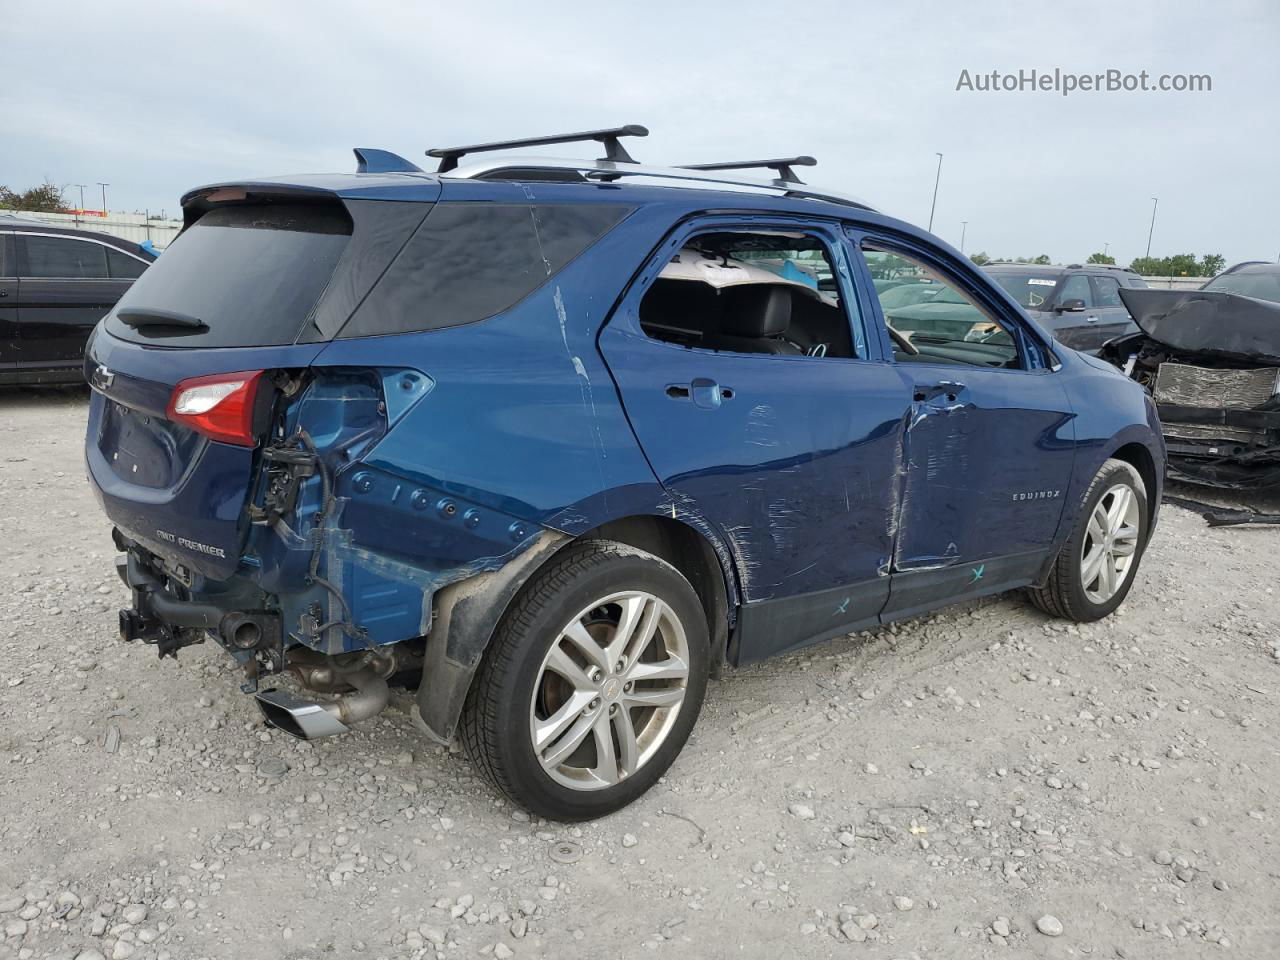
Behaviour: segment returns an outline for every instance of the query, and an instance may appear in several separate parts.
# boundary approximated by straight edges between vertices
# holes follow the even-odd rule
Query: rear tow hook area
[[[205,641],[206,632],[214,632],[229,650],[248,653],[261,650],[276,650],[280,647],[281,631],[279,614],[266,610],[229,610],[212,603],[182,599],[168,590],[163,581],[132,552],[116,559],[119,577],[132,589],[133,607],[119,611],[119,635],[124,642],[140,641],[156,646],[159,657],[176,657],[178,649]]]
[[[366,655],[344,664],[338,659],[295,648],[289,652],[284,672],[290,674],[304,686],[313,691],[340,694],[336,699],[321,701],[300,696],[288,691],[274,688],[263,689],[255,694],[256,703],[264,718],[269,724],[298,739],[311,740],[348,732],[351,725],[378,715],[386,708],[390,697],[388,679],[403,666],[393,650],[384,656]]]

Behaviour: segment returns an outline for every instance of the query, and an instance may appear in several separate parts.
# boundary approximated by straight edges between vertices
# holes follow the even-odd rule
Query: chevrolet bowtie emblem
[[[91,373],[90,378],[90,386],[96,389],[104,390],[110,387],[114,380],[115,373],[104,365],[98,364]]]

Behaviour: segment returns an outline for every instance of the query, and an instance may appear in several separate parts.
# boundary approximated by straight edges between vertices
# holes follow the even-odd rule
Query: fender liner
[[[472,680],[497,626],[512,600],[531,575],[555,552],[572,542],[574,538],[554,530],[544,530],[532,545],[499,570],[481,573],[441,589],[435,596],[435,615],[427,641],[422,681],[417,692],[418,709],[427,732],[440,743],[449,743],[453,738]]]

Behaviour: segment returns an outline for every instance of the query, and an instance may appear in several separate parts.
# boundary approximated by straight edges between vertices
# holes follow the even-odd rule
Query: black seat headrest
[[[791,322],[792,291],[787,285],[766,283],[726,287],[721,292],[722,309],[721,332],[727,335],[750,338],[776,337],[786,332]]]

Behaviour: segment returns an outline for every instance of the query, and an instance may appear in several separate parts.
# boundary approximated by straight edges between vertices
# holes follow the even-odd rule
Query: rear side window
[[[17,242],[25,246],[26,260],[25,276],[33,278],[60,279],[102,279],[107,277],[106,247],[97,242],[60,237],[29,235],[20,235]]]
[[[470,323],[501,313],[534,291],[625,216],[630,208],[606,204],[542,205],[460,202],[437,204],[338,336],[349,338],[430,330]]]
[[[206,328],[189,332],[169,327],[136,329],[121,322],[113,311],[106,323],[111,335],[135,342],[164,342],[187,347],[263,346],[293,343],[325,289],[349,239],[352,222],[339,204],[261,203],[215,208],[184,230],[155,263],[146,268],[121,300],[118,309],[132,308],[171,311],[198,318]]]
[[[140,276],[147,264],[134,257],[112,248],[107,248],[108,265],[111,278],[116,279],[134,279]]]

